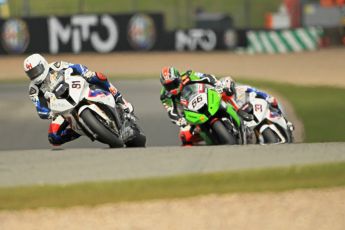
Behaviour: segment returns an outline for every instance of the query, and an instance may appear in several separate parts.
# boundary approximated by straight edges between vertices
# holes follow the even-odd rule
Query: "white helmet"
[[[224,90],[228,96],[235,94],[236,94],[235,82],[231,76],[227,76],[220,79],[220,80],[223,85],[224,89]]]
[[[47,76],[48,76],[49,70],[49,65],[45,58],[43,57],[39,54],[33,54],[29,56],[24,60],[24,70],[27,75],[34,84],[39,84],[44,81]]]

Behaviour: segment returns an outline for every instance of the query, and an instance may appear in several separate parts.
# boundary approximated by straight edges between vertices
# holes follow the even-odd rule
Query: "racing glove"
[[[274,97],[269,97],[267,100],[267,101],[270,105],[271,106],[274,108],[278,108],[278,103],[276,98]]]
[[[48,100],[50,100],[51,97],[55,96],[54,93],[52,93],[48,91],[47,90],[44,94],[44,98]]]
[[[116,99],[116,103],[121,107],[121,110],[122,108],[124,112],[128,113],[132,113],[134,112],[134,108],[131,103],[127,102],[125,99],[124,100],[121,94],[120,97],[119,95]]]
[[[134,108],[131,103],[127,102],[126,104],[122,105],[120,105],[125,112],[128,113],[133,113],[134,109]]]
[[[114,96],[117,96],[115,95],[119,92],[118,91],[110,82],[109,85],[110,85],[108,89],[110,93]]]
[[[235,94],[236,92],[235,84],[231,77],[229,76],[227,77],[225,77],[220,80],[220,83],[221,81],[223,87],[223,91],[226,95],[227,96],[231,96]]]
[[[134,108],[131,103],[127,102],[123,97],[120,92],[119,92],[115,86],[114,86],[109,82],[108,81],[109,85],[108,89],[110,93],[114,96],[116,103],[118,103],[123,110],[127,113],[132,113],[134,112]]]
[[[54,119],[56,116],[52,113],[54,112],[49,112],[48,119]]]
[[[279,109],[279,105],[277,99],[274,97],[270,96],[267,100],[267,101],[269,105],[270,110],[273,112],[275,112],[279,114],[282,114],[282,112],[280,108]]]
[[[188,123],[184,117],[179,118],[176,122],[176,126],[177,125],[180,127],[184,127],[188,125]]]

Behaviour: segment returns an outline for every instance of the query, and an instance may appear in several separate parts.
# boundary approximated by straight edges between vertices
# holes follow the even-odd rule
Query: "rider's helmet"
[[[229,96],[234,95],[236,94],[235,83],[235,82],[232,77],[228,76],[224,77],[219,80],[221,81],[224,88],[224,92]]]
[[[27,75],[31,81],[35,84],[39,84],[44,81],[47,76],[48,76],[49,70],[49,65],[45,58],[43,57],[39,54],[33,54],[29,56],[24,60],[24,70]]]
[[[179,72],[176,68],[172,67],[163,67],[163,68],[160,75],[160,81],[164,88],[169,92],[174,95],[178,95],[180,93],[182,85],[181,82],[181,77]]]

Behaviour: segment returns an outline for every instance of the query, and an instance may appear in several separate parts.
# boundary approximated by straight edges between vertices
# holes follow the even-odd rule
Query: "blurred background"
[[[241,27],[262,26],[264,21],[263,15],[269,11],[274,11],[279,7],[280,2],[276,0],[217,0],[215,1],[209,0],[123,0],[108,1],[102,0],[72,0],[68,1],[38,0],[12,0],[8,2],[9,4],[10,14],[13,16],[25,16],[60,15],[64,15],[90,13],[104,13],[106,12],[117,13],[152,12],[160,12],[164,14],[166,18],[167,28],[171,29],[182,28],[186,28],[194,26],[195,15],[203,11],[210,13],[217,13],[221,12],[230,16],[233,21],[235,21],[237,26]]]
[[[290,0],[286,1],[276,0],[144,0],[111,0],[62,0],[58,1],[50,0],[1,0],[2,4],[6,4],[7,12],[3,11],[4,16],[24,17],[33,16],[62,15],[97,13],[124,13],[147,12],[159,12],[163,13],[166,19],[166,24],[168,29],[187,28],[196,26],[196,20],[202,13],[211,14],[215,18],[228,17],[232,25],[241,28],[245,27],[258,28],[263,27],[271,11],[283,18],[286,13],[293,14],[295,22],[302,13],[305,13],[307,17],[310,12],[307,8],[313,5],[318,9],[314,16],[325,14],[332,14],[341,14],[342,9],[330,9],[343,6],[344,0]],[[319,6],[323,7],[328,9],[319,9]]]
[[[104,53],[122,50],[217,50],[245,48],[248,52],[281,52],[307,50],[314,50],[321,46],[344,45],[345,41],[344,33],[345,17],[345,0],[144,0],[62,0],[58,1],[50,0],[0,0],[0,11],[3,43],[0,53],[16,53],[44,52],[49,53],[94,51]],[[96,31],[103,40],[110,34],[108,38],[114,41],[108,41],[105,48],[91,48],[88,37],[91,31]],[[112,15],[110,20],[102,26],[102,21],[106,15]],[[71,40],[79,40],[80,34],[76,28],[83,27],[81,42]],[[291,38],[301,45],[297,49],[293,43]],[[58,40],[66,46],[57,45]],[[64,47],[72,45],[72,50]],[[129,33],[129,40],[124,36]]]

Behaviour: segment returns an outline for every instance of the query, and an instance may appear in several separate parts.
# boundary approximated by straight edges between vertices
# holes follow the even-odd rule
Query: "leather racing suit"
[[[128,104],[132,107],[130,104],[124,100],[121,94],[108,80],[102,73],[90,71],[86,66],[79,64],[74,64],[62,61],[57,62],[49,63],[49,73],[46,79],[41,83],[37,85],[31,82],[29,86],[29,96],[36,108],[38,114],[41,119],[53,119],[49,127],[48,135],[48,139],[51,144],[57,146],[73,140],[79,137],[80,135],[71,129],[67,120],[60,116],[53,117],[51,112],[48,106],[48,102],[45,95],[48,91],[49,87],[49,81],[50,75],[61,70],[71,69],[71,75],[78,75],[82,77],[89,83],[97,86],[108,92],[112,93],[115,99],[116,103],[119,103],[122,108],[128,108]]]
[[[173,95],[167,91],[163,86],[160,95],[160,100],[167,112],[169,117],[172,122],[180,127],[179,137],[181,141],[183,146],[189,146],[196,142],[201,141],[199,135],[193,135],[193,133],[195,126],[188,125],[185,121],[183,114],[183,108],[181,104],[180,98],[181,94]],[[182,91],[184,86],[195,83],[202,83],[209,84],[216,87],[221,84],[213,75],[196,72],[189,70],[182,74],[181,75],[181,82],[182,86],[181,91]]]
[[[256,98],[260,98],[266,100],[269,105],[270,110],[273,115],[279,115],[277,116],[283,115],[285,119],[290,130],[293,131],[294,127],[292,123],[285,116],[283,108],[275,97],[270,95],[263,91],[257,89],[251,86],[239,84],[235,83],[233,89],[231,94],[222,94],[222,100],[231,103],[241,117],[244,118],[253,119],[253,117],[248,116],[253,108],[247,103],[248,98],[249,94],[254,94]],[[220,79],[225,89],[229,88],[232,81],[230,77],[225,77]],[[246,138],[249,139],[249,137]]]

